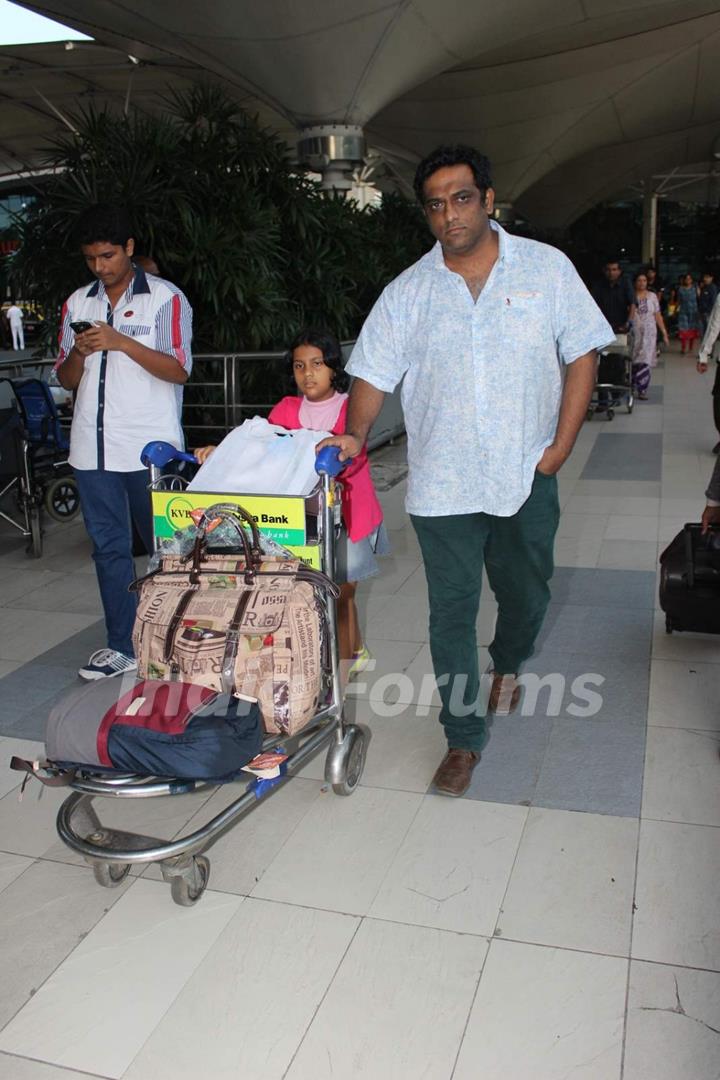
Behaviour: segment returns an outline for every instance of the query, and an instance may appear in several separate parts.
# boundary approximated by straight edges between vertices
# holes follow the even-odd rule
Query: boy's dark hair
[[[105,242],[125,247],[129,239],[133,237],[133,231],[129,213],[124,207],[105,203],[101,203],[90,207],[79,216],[75,229],[76,241],[81,246],[101,242]]]
[[[286,353],[286,359],[290,376],[293,379],[293,352],[298,346],[308,345],[317,348],[322,352],[325,364],[333,373],[331,380],[331,384],[336,391],[342,393],[348,390],[350,383],[350,377],[344,370],[340,342],[334,334],[325,329],[306,328],[299,332],[290,344]]]
[[[488,189],[492,187],[491,166],[489,159],[474,148],[463,144],[441,145],[421,160],[416,169],[414,180],[414,188],[417,199],[422,205],[424,201],[424,183],[433,173],[442,168],[463,164],[468,166],[472,171],[475,183],[484,198]]]

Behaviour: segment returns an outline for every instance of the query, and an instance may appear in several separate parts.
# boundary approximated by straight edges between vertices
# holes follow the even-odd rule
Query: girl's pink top
[[[382,523],[383,515],[371,478],[366,447],[363,448],[359,455],[352,459],[341,474],[342,490],[341,500],[343,521],[351,541],[356,542],[371,534]],[[285,396],[272,410],[268,417],[269,422],[291,430],[309,426],[300,422],[300,411],[303,403],[313,406],[336,403],[336,396],[327,402],[319,403],[309,403],[301,396]],[[330,430],[334,435],[345,434],[347,411],[347,398],[345,398],[332,428],[311,428],[315,430]],[[316,414],[313,408],[313,421]]]

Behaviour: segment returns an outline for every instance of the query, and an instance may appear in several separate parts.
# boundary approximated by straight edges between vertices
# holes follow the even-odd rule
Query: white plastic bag
[[[315,445],[330,433],[301,429],[290,431],[269,423],[263,418],[255,417],[246,421],[227,435],[188,485],[188,490],[208,492],[305,496],[311,492],[318,482],[315,466]]]

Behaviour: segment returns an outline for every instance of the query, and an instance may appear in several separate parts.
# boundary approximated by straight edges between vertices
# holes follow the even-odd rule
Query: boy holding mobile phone
[[[78,674],[87,681],[116,676],[137,668],[131,638],[137,600],[127,589],[134,576],[131,520],[151,552],[152,526],[147,485],[150,477],[140,462],[140,451],[149,440],[158,439],[183,447],[181,422],[182,388],[191,370],[192,311],[184,295],[173,285],[133,264],[134,242],[128,214],[123,208],[99,204],[85,212],[78,221],[77,234],[83,258],[96,281],[73,292],[63,307],[57,375],[62,387],[77,391],[71,431],[69,460],[77,479],[86,528],[90,537],[107,628],[107,647],[95,651]]]

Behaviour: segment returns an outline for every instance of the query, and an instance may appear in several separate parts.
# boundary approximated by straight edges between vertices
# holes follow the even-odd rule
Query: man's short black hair
[[[80,215],[76,224],[76,235],[77,243],[81,246],[102,242],[106,242],[125,247],[129,239],[133,237],[133,230],[129,214],[125,207],[105,203],[101,203],[90,207]]]
[[[621,266],[621,260],[616,257],[610,257],[605,259],[603,266],[605,267],[613,265]]]
[[[476,185],[484,197],[488,189],[492,187],[491,164],[488,158],[472,147],[461,144],[439,146],[418,163],[414,179],[414,188],[417,199],[422,205],[424,201],[424,183],[433,173],[442,168],[458,165],[466,165],[471,169]]]

